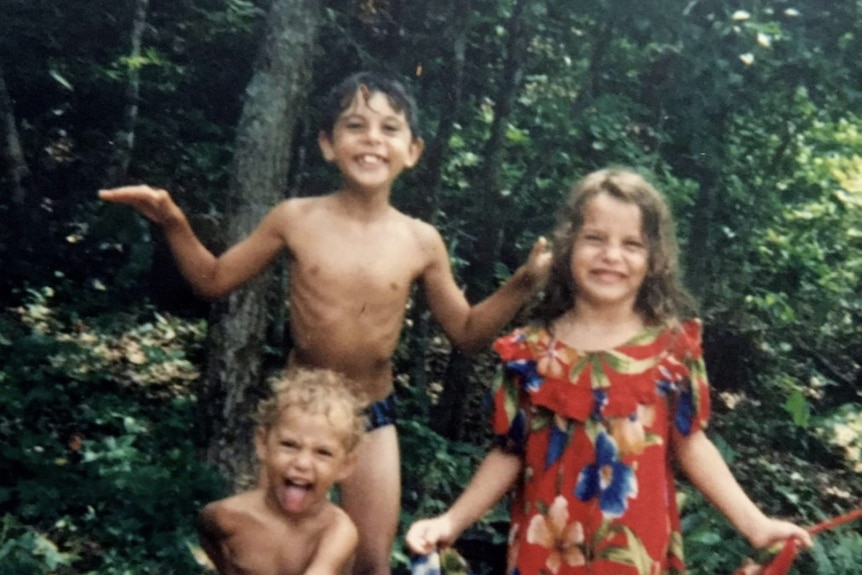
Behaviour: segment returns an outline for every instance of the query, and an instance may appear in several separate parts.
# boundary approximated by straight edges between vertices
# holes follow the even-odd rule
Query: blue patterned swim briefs
[[[372,404],[366,410],[367,418],[366,431],[372,431],[390,425],[395,425],[397,420],[395,394],[393,393],[385,398]]]

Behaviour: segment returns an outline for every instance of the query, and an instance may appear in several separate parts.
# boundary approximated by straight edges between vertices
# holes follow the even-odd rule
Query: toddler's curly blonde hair
[[[267,430],[276,424],[281,413],[289,407],[297,407],[304,412],[311,414],[324,414],[334,426],[343,430],[346,451],[352,452],[360,442],[365,432],[366,418],[364,410],[368,402],[365,397],[348,378],[332,370],[320,369],[298,368],[288,370],[271,380],[272,396],[260,403],[255,418],[258,425]]]

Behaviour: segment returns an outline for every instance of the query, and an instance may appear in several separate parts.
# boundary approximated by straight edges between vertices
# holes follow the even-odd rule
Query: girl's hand
[[[179,209],[173,201],[167,191],[143,185],[129,186],[105,190],[99,190],[98,194],[100,199],[110,202],[123,204],[133,207],[143,215],[155,223],[162,225],[169,223],[172,219],[179,217],[181,213]]]
[[[762,575],[763,570],[763,566],[756,563],[749,558],[745,562],[742,566],[733,573],[733,575]]]
[[[410,527],[405,537],[406,543],[412,552],[421,555],[425,555],[433,551],[438,547],[445,547],[450,545],[453,541],[453,530],[451,521],[445,514],[431,519],[425,519],[414,522]]]
[[[790,522],[770,518],[766,518],[768,519],[748,536],[749,541],[754,548],[762,548],[769,547],[775,544],[780,543],[787,539],[794,539],[800,547],[805,549],[810,548],[813,544],[812,538],[810,533],[804,529]]]

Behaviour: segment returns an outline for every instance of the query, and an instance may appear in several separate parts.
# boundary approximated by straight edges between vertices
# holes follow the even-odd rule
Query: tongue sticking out
[[[305,486],[289,483],[279,489],[279,498],[282,508],[288,512],[300,512],[304,507],[306,502],[310,497],[311,491],[310,486]]]

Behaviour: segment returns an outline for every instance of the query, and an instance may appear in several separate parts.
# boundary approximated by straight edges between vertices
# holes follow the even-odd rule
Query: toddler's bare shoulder
[[[237,493],[227,497],[212,504],[227,512],[235,512],[252,508],[259,504],[260,497],[256,490]]]
[[[328,530],[333,536],[341,538],[345,540],[358,539],[358,531],[353,521],[343,509],[337,506],[334,506],[333,520],[330,525]]]
[[[200,512],[198,518],[198,525],[201,530],[213,535],[222,536],[232,533],[244,522],[245,517],[249,514],[248,503],[247,499],[239,495],[229,497],[209,503]]]

